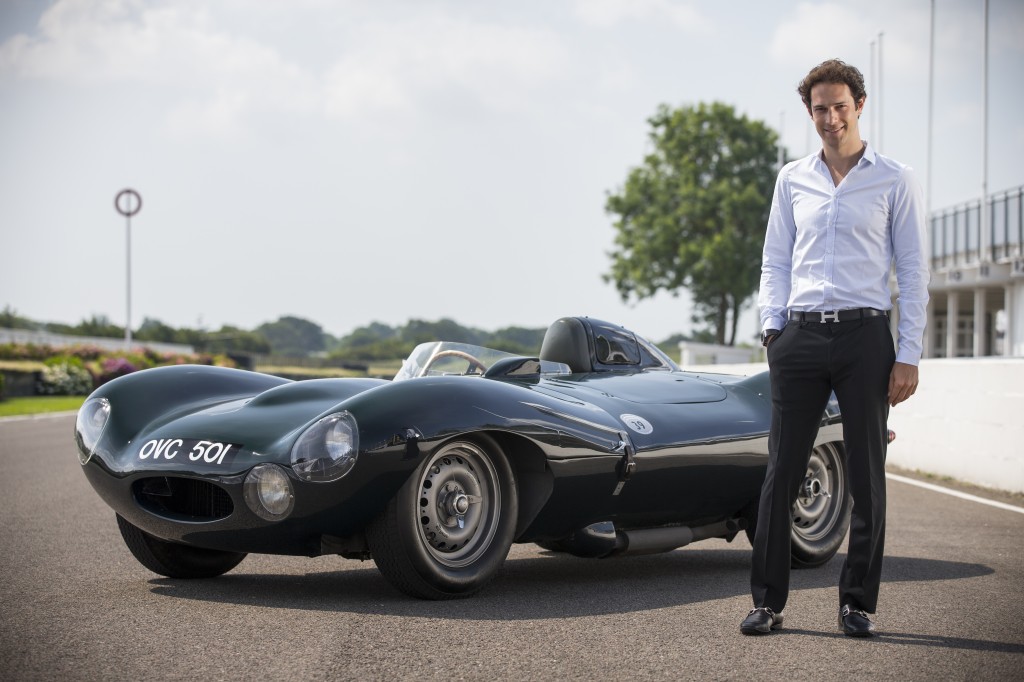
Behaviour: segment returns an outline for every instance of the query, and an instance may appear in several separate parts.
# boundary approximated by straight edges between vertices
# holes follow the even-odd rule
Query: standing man
[[[823,143],[821,152],[786,165],[778,175],[766,232],[759,297],[762,342],[767,348],[772,392],[769,462],[761,494],[752,560],[751,583],[754,607],[739,628],[743,634],[762,634],[781,627],[789,588],[792,507],[802,481],[826,403],[834,390],[843,416],[847,475],[853,499],[848,553],[839,582],[839,627],[849,636],[871,636],[875,627],[868,615],[876,611],[883,556],[886,484],[884,475],[888,410],[916,393],[930,275],[926,259],[925,212],[922,193],[909,168],[874,151],[860,136],[858,121],[867,100],[863,77],[858,69],[834,59],[816,66],[797,87]],[[888,281],[894,262],[899,290],[898,350],[894,350],[888,315],[892,304]]]

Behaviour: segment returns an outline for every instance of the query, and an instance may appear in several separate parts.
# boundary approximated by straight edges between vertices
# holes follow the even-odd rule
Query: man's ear
[[[866,100],[866,94],[865,96],[861,98],[856,107],[858,115],[859,115],[864,112],[863,111]]]

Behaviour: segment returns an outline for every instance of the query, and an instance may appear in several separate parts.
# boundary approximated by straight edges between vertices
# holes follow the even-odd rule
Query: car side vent
[[[233,504],[230,495],[222,488],[212,483],[197,479],[166,476],[160,477],[144,478],[134,482],[132,488],[135,499],[142,508],[154,514],[175,520],[196,521],[210,521],[228,517],[233,512]]]

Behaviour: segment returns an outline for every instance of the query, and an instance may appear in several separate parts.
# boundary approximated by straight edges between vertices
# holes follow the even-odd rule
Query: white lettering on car
[[[151,455],[154,460],[160,459],[161,455],[168,460],[172,459],[178,454],[178,450],[171,451],[171,446],[175,445],[180,448],[184,442],[180,439],[157,439],[146,442],[139,451],[139,459],[148,459]]]
[[[198,461],[201,459],[207,463],[214,463],[221,464],[233,445],[202,440],[196,443],[189,454],[190,461]]]
[[[202,440],[195,442],[188,454],[190,461],[195,462],[201,461],[211,464],[221,464],[235,445]],[[155,461],[162,457],[166,460],[173,460],[180,452],[180,448],[184,447],[185,443],[182,439],[153,439],[145,443],[139,450],[139,459],[144,460],[151,458]]]

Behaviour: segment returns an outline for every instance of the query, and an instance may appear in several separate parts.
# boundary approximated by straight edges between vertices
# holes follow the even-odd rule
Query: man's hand
[[[888,388],[888,398],[890,405],[894,406],[906,400],[915,393],[918,386],[918,366],[896,362],[891,371]]]

